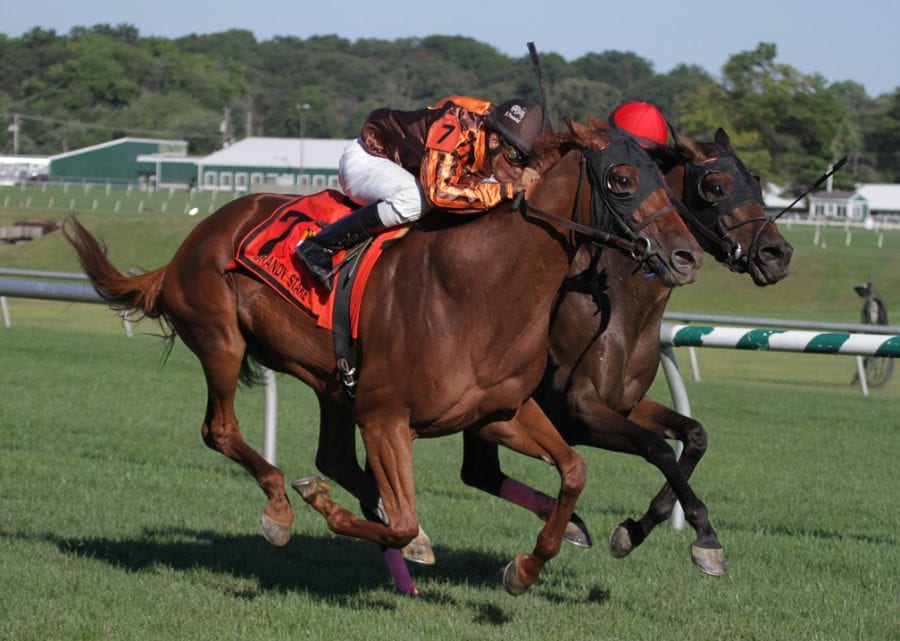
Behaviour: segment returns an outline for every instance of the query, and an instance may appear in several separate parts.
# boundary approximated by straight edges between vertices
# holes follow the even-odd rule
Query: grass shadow
[[[141,572],[160,565],[181,572],[204,570],[254,582],[258,588],[226,589],[225,593],[239,599],[253,599],[261,592],[309,592],[333,601],[349,604],[349,597],[358,597],[360,593],[392,589],[390,578],[377,546],[340,537],[295,534],[289,544],[282,548],[273,548],[260,537],[248,535],[224,535],[210,531],[174,528],[145,530],[141,536],[123,539],[101,538],[63,538],[48,534],[31,537],[4,532],[3,536],[46,540],[64,554],[99,560],[127,572]],[[414,580],[427,580],[499,589],[501,572],[508,559],[472,549],[448,548],[437,546],[435,550],[439,562],[433,566],[409,565]]]

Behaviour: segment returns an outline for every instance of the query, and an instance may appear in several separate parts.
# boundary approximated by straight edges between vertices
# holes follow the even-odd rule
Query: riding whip
[[[845,155],[826,172],[810,187],[794,200],[793,202],[772,218],[772,221],[776,220],[782,215],[788,211],[803,198],[823,184],[826,180],[838,171],[849,159],[849,155]]]
[[[552,131],[552,124],[550,120],[547,105],[547,100],[545,86],[543,76],[537,51],[534,42],[528,42],[527,44],[534,72],[537,79],[541,95],[541,105],[543,113],[543,131]]]

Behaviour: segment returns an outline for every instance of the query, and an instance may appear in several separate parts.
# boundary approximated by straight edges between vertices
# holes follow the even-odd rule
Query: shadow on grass
[[[262,592],[309,592],[340,603],[350,604],[349,597],[358,598],[361,592],[393,589],[378,547],[372,544],[339,537],[295,534],[289,544],[282,548],[274,548],[256,535],[223,535],[209,530],[167,529],[146,529],[142,536],[128,539],[94,538],[63,538],[48,534],[32,536],[4,532],[2,536],[48,541],[64,554],[99,560],[129,572],[140,572],[160,566],[183,572],[207,571],[253,581],[257,587],[225,591],[234,598],[253,599]],[[502,591],[500,578],[503,567],[510,559],[476,550],[436,546],[437,565],[431,566],[409,565],[415,581],[427,580]]]

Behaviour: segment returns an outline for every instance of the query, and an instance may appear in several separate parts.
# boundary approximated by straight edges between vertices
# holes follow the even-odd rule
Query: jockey
[[[646,149],[657,146],[666,146],[668,139],[668,127],[666,119],[654,105],[645,102],[634,101],[623,103],[614,109],[608,119],[611,124],[635,136],[642,147]]]
[[[486,211],[529,187],[539,176],[536,170],[527,167],[533,144],[544,130],[544,113],[538,104],[518,99],[506,101],[494,107],[489,102],[467,97],[453,96],[436,106],[413,111],[403,111],[384,108],[373,111],[363,125],[360,137],[345,148],[339,162],[339,182],[344,193],[364,206],[297,244],[296,253],[327,288],[331,289],[332,256],[336,251],[351,247],[385,228],[415,221],[432,208],[440,208],[456,213],[472,213]]]

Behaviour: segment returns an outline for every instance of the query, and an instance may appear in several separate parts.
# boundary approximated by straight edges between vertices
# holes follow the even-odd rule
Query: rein
[[[617,249],[628,254],[639,263],[643,263],[655,255],[650,240],[639,232],[665,214],[676,209],[674,205],[669,205],[654,212],[633,231],[626,221],[615,215],[612,217],[624,231],[626,238],[592,226],[574,221],[582,207],[583,185],[587,182],[593,185],[595,193],[603,190],[590,182],[586,172],[587,159],[582,151],[579,163],[579,180],[571,218],[565,218],[529,203],[524,196],[524,192],[520,192],[513,201],[512,207],[529,217],[566,228],[585,237],[593,243]],[[599,200],[607,211],[615,213],[615,208],[610,207],[606,199],[601,196]]]

